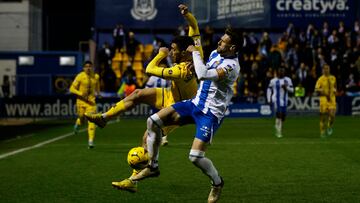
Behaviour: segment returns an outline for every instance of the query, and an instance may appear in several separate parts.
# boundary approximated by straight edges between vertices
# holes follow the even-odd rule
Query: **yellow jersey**
[[[335,97],[336,95],[336,78],[332,75],[327,76],[323,75],[316,81],[315,91],[321,91],[320,97]]]
[[[322,75],[317,81],[316,83],[315,90],[316,91],[320,92],[320,113],[324,113],[332,109],[336,109],[336,79],[335,77],[331,75],[327,76]]]
[[[76,95],[77,95],[77,103],[81,105],[82,104],[95,105],[95,92],[99,92],[99,75],[94,73],[93,73],[89,75],[84,72],[80,72],[75,78],[70,88],[70,92]]]

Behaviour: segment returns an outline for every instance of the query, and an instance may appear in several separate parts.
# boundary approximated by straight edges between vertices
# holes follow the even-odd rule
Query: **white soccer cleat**
[[[167,136],[163,136],[161,142],[161,146],[167,146],[168,144]]]

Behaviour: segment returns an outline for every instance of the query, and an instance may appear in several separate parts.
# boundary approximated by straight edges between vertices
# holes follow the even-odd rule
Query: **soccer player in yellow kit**
[[[148,104],[159,109],[169,106],[175,102],[192,98],[196,94],[197,86],[196,79],[193,74],[193,70],[189,70],[190,65],[192,62],[192,57],[186,50],[188,44],[183,44],[189,42],[186,37],[176,37],[171,44],[171,50],[170,54],[175,65],[169,68],[159,67],[159,63],[162,59],[166,58],[169,52],[166,48],[160,48],[159,52],[155,57],[148,65],[145,73],[167,79],[172,80],[172,84],[170,89],[162,88],[148,88],[135,90],[132,94],[120,101],[113,107],[103,114],[96,114],[86,113],[85,116],[91,121],[92,121],[100,127],[103,128],[109,120],[130,109],[137,104],[142,103]],[[188,10],[187,6],[181,4],[179,7],[180,11],[188,22],[190,26],[189,34],[198,50],[203,54],[200,39],[200,34],[196,19]]]
[[[99,75],[94,73],[93,68],[93,64],[89,61],[85,61],[83,65],[83,71],[77,75],[72,84],[69,91],[77,96],[76,104],[78,117],[76,121],[74,128],[75,132],[76,133],[79,126],[83,124],[85,121],[84,113],[96,113],[95,93],[99,94]],[[88,121],[88,145],[89,149],[94,148],[95,126],[96,127],[94,123]]]
[[[181,13],[190,25],[188,36],[180,36],[174,38],[171,44],[171,51],[169,52],[167,48],[160,48],[158,53],[146,67],[146,73],[152,75],[171,80],[171,88],[153,88],[137,89],[130,95],[119,102],[113,107],[103,114],[96,114],[86,113],[85,115],[89,120],[94,122],[100,127],[105,127],[107,121],[132,108],[137,104],[142,103],[148,104],[158,109],[161,109],[170,106],[176,102],[193,98],[196,94],[198,84],[194,72],[192,64],[192,54],[186,51],[186,50],[189,45],[194,44],[201,54],[203,58],[203,51],[201,45],[199,28],[198,27],[197,21],[193,15],[188,12],[188,8],[186,5],[180,4],[179,9]],[[139,172],[134,170],[132,176],[120,182],[112,182],[113,186],[119,189],[127,190],[133,192],[137,192],[137,187],[136,183],[131,181],[131,177]],[[158,66],[161,60],[162,60],[168,56],[169,53],[174,64],[172,67],[166,68]],[[162,130],[165,136],[176,126],[171,126]],[[146,133],[144,136],[144,142],[146,139]],[[167,142],[165,138],[165,143]]]
[[[330,136],[333,132],[333,124],[335,119],[336,107],[336,88],[337,90],[336,78],[332,75],[330,73],[330,69],[329,65],[325,64],[324,66],[323,64],[323,75],[318,79],[316,83],[315,90],[320,96],[320,136],[323,138],[327,137],[325,136]]]

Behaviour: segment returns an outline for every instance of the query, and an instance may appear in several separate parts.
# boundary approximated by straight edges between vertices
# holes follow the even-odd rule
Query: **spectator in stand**
[[[2,90],[2,93],[4,98],[8,98],[10,95],[10,82],[9,77],[8,75],[4,75],[3,78],[3,82],[1,86]]]
[[[114,44],[115,52],[120,52],[124,45],[125,38],[126,34],[122,24],[117,24],[113,31]]]
[[[111,63],[113,56],[113,54],[111,50],[108,42],[105,42],[102,46],[102,47],[99,51],[97,55],[98,63],[98,68],[101,70],[99,71],[100,73],[104,72],[104,70],[111,67]]]
[[[339,41],[337,30],[334,29],[332,32],[332,33],[328,38],[328,40],[327,40],[330,47],[331,48],[338,48],[339,46]]]
[[[296,36],[294,24],[291,22],[290,22],[287,27],[286,30],[287,35],[290,37],[295,37]]]
[[[299,63],[299,58],[298,53],[299,45],[294,42],[293,38],[290,38],[288,39],[287,48],[285,52],[285,63],[289,65],[290,66],[298,67]]]
[[[329,25],[327,21],[326,20],[323,24],[323,26],[321,30],[321,33],[322,37],[327,39],[329,37],[330,33]]]
[[[306,85],[306,82],[308,74],[308,69],[309,69],[303,61],[300,65],[299,70],[298,68],[296,72],[296,76],[297,82],[295,83],[301,83],[303,87],[304,86]]]
[[[130,63],[133,64],[134,58],[139,45],[140,45],[140,43],[136,38],[135,40],[135,36],[134,32],[131,32],[131,30],[128,34],[128,38],[126,42],[126,53],[128,54]]]
[[[272,47],[272,41],[269,36],[268,32],[264,32],[262,37],[260,41],[260,52],[263,56],[267,57],[269,55],[271,47]]]
[[[270,66],[275,70],[279,70],[278,69],[280,66],[283,60],[282,57],[281,52],[280,52],[278,47],[276,44],[272,46],[271,51],[269,55]]]

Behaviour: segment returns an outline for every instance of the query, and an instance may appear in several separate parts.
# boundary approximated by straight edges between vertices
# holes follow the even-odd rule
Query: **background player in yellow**
[[[77,108],[78,119],[76,121],[74,128],[76,134],[79,126],[83,124],[85,121],[84,113],[96,113],[95,94],[99,94],[99,75],[94,73],[93,68],[93,64],[89,61],[85,61],[83,65],[83,71],[77,75],[72,84],[69,91],[77,96],[76,106]],[[89,149],[93,148],[94,146],[95,128],[95,124],[91,122],[88,122],[88,145]]]
[[[332,75],[330,73],[330,69],[329,65],[325,64],[324,66],[323,64],[323,75],[318,79],[316,83],[315,90],[319,95],[320,97],[320,136],[323,138],[327,136],[330,136],[333,132],[333,124],[335,119],[336,107],[336,88],[337,90],[336,78]]]

